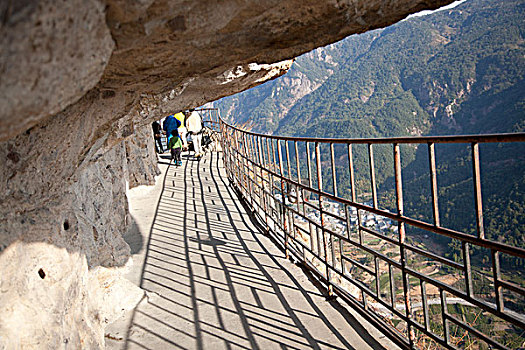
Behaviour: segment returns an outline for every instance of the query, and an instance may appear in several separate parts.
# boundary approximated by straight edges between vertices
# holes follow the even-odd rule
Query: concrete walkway
[[[135,264],[128,277],[147,291],[147,298],[127,317],[110,326],[106,335],[107,348],[112,349],[370,349],[395,348],[379,332],[355,314],[333,301],[328,302],[304,272],[285,258],[283,253],[265,236],[255,228],[228,183],[220,153],[211,153],[198,162],[189,157],[184,159],[182,167],[162,165],[164,172],[155,189],[137,196],[132,196],[130,206],[139,233],[126,237],[132,248]],[[151,223],[149,228],[144,227],[146,222]],[[156,200],[156,206],[151,204],[152,199]]]

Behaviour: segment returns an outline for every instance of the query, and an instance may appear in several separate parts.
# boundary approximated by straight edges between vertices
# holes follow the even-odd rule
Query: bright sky
[[[440,11],[445,10],[451,9],[463,3],[468,0],[459,0],[447,5],[442,7],[436,10],[426,10],[413,14],[409,15],[406,19],[414,17],[418,17],[423,16]]]

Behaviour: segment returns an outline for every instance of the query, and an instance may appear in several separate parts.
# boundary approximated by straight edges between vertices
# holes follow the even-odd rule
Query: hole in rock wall
[[[103,91],[102,92],[102,98],[105,99],[111,98],[115,96],[116,95],[115,91],[111,90],[105,90]]]
[[[68,230],[70,228],[70,224],[69,224],[68,220],[65,220],[63,225],[64,229],[64,230]]]
[[[38,272],[38,273],[42,280],[43,279],[44,279],[46,275],[42,268],[40,268]]]
[[[20,155],[16,152],[12,152],[12,151],[7,154],[7,158],[13,162],[14,163],[18,163],[20,160]]]

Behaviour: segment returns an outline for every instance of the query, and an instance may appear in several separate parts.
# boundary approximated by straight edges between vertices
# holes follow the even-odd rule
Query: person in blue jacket
[[[181,123],[180,121],[175,118],[173,114],[166,117],[163,123],[163,129],[166,133],[167,138],[166,142],[168,147],[169,143],[169,142],[172,137],[172,130],[176,130],[180,127]]]

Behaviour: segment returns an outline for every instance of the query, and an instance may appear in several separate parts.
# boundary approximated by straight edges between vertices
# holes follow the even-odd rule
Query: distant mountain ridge
[[[315,50],[298,58],[289,73],[281,78],[240,94],[225,98],[214,104],[228,120],[239,124],[251,120],[254,131],[287,135],[330,137],[366,137],[518,131],[524,129],[523,112],[524,100],[523,79],[525,71],[523,34],[525,4],[521,1],[470,0],[453,9],[438,12],[427,16],[412,18],[387,28],[353,36],[335,44]],[[494,115],[506,115],[503,123],[494,123]]]

